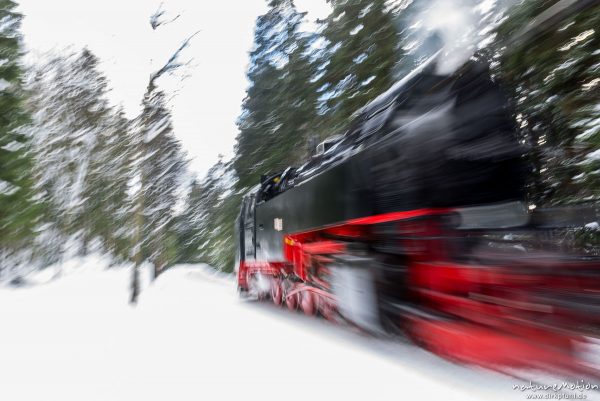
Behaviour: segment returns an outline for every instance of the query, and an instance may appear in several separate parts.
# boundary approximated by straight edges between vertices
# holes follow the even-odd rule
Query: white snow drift
[[[370,338],[315,318],[309,318],[266,304],[238,300],[231,280],[215,274],[205,266],[179,266],[168,271],[155,282],[147,285],[136,308],[128,305],[128,281],[130,270],[123,268],[106,269],[103,259],[91,259],[71,261],[58,278],[49,270],[30,279],[26,285],[16,288],[0,287],[0,400],[54,401],[251,400],[395,400],[524,400],[528,394],[512,388],[520,381],[490,372],[454,365],[407,343]]]

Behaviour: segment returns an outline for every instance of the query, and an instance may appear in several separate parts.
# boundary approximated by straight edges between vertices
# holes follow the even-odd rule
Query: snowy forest
[[[190,177],[187,157],[173,127],[170,94],[161,89],[160,78],[185,65],[180,53],[193,44],[185,37],[166,64],[150,77],[139,116],[132,119],[107,100],[109,85],[96,56],[88,48],[48,55],[38,62],[25,61],[16,1],[0,0],[0,99],[2,115],[0,122],[0,280],[13,280],[33,269],[39,269],[70,257],[97,251],[111,256],[114,263],[152,264],[155,276],[173,264],[204,262],[223,272],[233,271],[233,225],[243,193],[258,183],[262,174],[302,163],[321,140],[343,133],[353,113],[441,48],[460,59],[472,57],[488,61],[495,75],[513,99],[522,143],[527,145],[532,168],[528,185],[529,203],[539,207],[596,202],[600,199],[600,12],[598,3],[561,16],[559,23],[538,17],[561,1],[554,0],[464,1],[449,7],[446,1],[328,0],[332,11],[326,19],[308,22],[306,14],[297,10],[292,0],[269,0],[267,12],[256,19],[254,45],[249,54],[247,94],[237,121],[238,132],[233,157],[220,159],[205,176]],[[590,226],[583,230],[587,241],[599,243],[598,227]],[[149,18],[160,30],[161,14]]]

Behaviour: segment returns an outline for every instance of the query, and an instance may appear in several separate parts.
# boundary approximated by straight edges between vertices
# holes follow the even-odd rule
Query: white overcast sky
[[[86,46],[100,58],[102,69],[109,79],[112,88],[111,99],[115,104],[122,104],[131,118],[136,115],[151,72],[160,67],[185,38],[196,31],[201,30],[184,54],[184,58],[193,60],[187,71],[191,76],[177,85],[178,95],[171,101],[175,131],[192,161],[191,169],[202,176],[220,155],[231,156],[237,130],[235,123],[247,85],[245,73],[248,62],[248,52],[252,46],[254,25],[257,16],[267,11],[267,0],[241,0],[229,1],[207,0],[113,0],[92,1],[72,0],[17,0],[24,15],[22,30],[27,48],[33,54],[70,47],[76,50]],[[298,10],[309,12],[308,19],[324,18],[330,9],[325,0],[295,0]],[[161,5],[172,16],[181,15],[177,21],[153,31],[149,23],[149,16]],[[175,80],[166,80],[164,84],[166,90],[175,90]]]

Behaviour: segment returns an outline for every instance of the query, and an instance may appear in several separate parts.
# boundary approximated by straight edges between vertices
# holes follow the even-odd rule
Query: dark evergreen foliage
[[[30,120],[24,106],[24,95],[22,89],[22,68],[20,62],[22,47],[19,29],[22,16],[15,11],[16,3],[9,0],[0,0],[0,19],[2,26],[0,33],[0,275],[5,267],[4,262],[10,258],[16,264],[15,259],[23,248],[31,246],[32,232],[38,221],[41,206],[34,199],[33,184],[31,142],[23,127]]]

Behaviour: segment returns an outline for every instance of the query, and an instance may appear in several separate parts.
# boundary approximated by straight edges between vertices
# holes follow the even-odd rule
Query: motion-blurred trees
[[[29,108],[34,116],[33,123],[28,130],[34,139],[35,163],[34,169],[39,196],[48,205],[43,218],[44,228],[39,253],[51,263],[73,247],[80,253],[86,253],[91,243],[101,246],[99,251],[111,253],[116,260],[125,261],[136,255],[154,264],[156,273],[175,261],[177,251],[172,227],[181,179],[186,163],[179,141],[174,136],[170,112],[163,93],[154,86],[145,96],[141,115],[134,121],[128,120],[121,109],[111,107],[106,97],[108,91],[107,80],[99,71],[97,58],[88,49],[76,54],[54,57],[47,63],[36,67],[30,75]]]
[[[176,213],[175,208],[181,196],[179,192],[187,167],[187,161],[174,132],[171,112],[165,92],[159,88],[159,80],[166,75],[172,75],[186,64],[180,60],[181,54],[188,46],[195,33],[187,38],[168,57],[166,62],[151,74],[142,103],[143,110],[136,120],[133,143],[136,150],[133,156],[133,178],[131,191],[133,200],[132,255],[134,265],[131,278],[131,303],[136,303],[140,291],[139,273],[142,262],[152,262],[154,279],[166,268],[178,259],[179,252],[177,248]],[[150,23],[153,29],[176,20],[164,22],[160,19],[166,14],[160,7],[150,18]]]
[[[122,259],[126,256],[127,223],[130,219],[129,212],[128,184],[130,179],[130,164],[131,146],[130,127],[122,112],[109,106],[107,98],[108,87],[106,78],[99,70],[97,57],[86,49],[79,53],[53,57],[49,62],[34,67],[30,73],[28,89],[28,106],[34,118],[28,130],[34,141],[36,189],[46,205],[43,221],[45,229],[37,252],[51,261],[73,246],[77,252],[86,253],[91,243],[98,240],[103,251],[112,253]],[[53,246],[60,249],[47,249]]]
[[[388,8],[385,0],[328,0],[332,7],[332,13],[323,21],[320,34],[325,46],[320,58],[319,70],[321,74],[318,81],[322,112],[325,114],[325,121],[321,126],[320,137],[323,139],[330,135],[342,133],[354,112],[390,87],[394,81],[393,72],[399,57],[398,47],[399,35],[396,29],[393,13]]]
[[[517,112],[516,119],[519,124],[523,141],[529,145],[533,171],[529,191],[532,201],[539,205],[551,205],[596,200],[600,197],[600,39],[597,31],[600,26],[600,5],[593,5],[575,12],[570,12],[576,5],[565,8],[556,7],[554,23],[540,23],[531,25],[533,18],[547,11],[559,1],[533,0],[518,5],[511,10],[510,16],[499,28],[497,71],[501,78],[511,89]]]
[[[221,159],[211,167],[203,181],[194,181],[190,187],[183,212],[177,219],[176,230],[178,234],[179,242],[180,257],[182,262],[205,262],[222,271],[230,272],[233,268],[233,249],[235,245],[233,241],[234,221],[237,214],[241,198],[240,193],[235,191],[236,183],[235,171],[233,169],[232,162],[225,162]]]
[[[162,67],[151,76],[140,115],[131,121],[121,108],[112,106],[107,97],[109,90],[107,78],[101,73],[98,58],[88,49],[73,53],[68,51],[43,55],[30,67],[26,77],[25,91],[21,92],[20,51],[20,37],[17,31],[21,16],[13,12],[14,2],[0,0],[0,14],[3,30],[0,34],[0,100],[3,118],[0,123],[0,262],[5,261],[16,250],[26,254],[30,266],[43,266],[60,261],[62,257],[96,251],[112,255],[115,261],[137,260],[153,262],[156,274],[179,259],[178,239],[174,229],[176,206],[181,198],[180,185],[185,178],[187,162],[173,130],[171,114],[164,92],[158,88],[157,80],[163,75],[172,73],[182,65],[177,57],[194,35],[185,40]]]
[[[173,228],[177,236],[177,247],[179,250],[179,260],[188,263],[194,263],[202,261],[204,255],[200,252],[206,239],[207,223],[210,218],[209,211],[210,202],[208,192],[198,180],[194,179],[191,183],[185,198],[184,209],[182,213],[176,216]]]
[[[255,184],[262,174],[278,170],[299,162],[306,153],[305,147],[308,136],[315,133],[317,99],[316,64],[311,55],[313,36],[299,30],[306,14],[298,12],[291,0],[270,0],[268,12],[258,18],[256,24],[254,48],[250,54],[250,63],[248,74],[250,85],[242,106],[242,113],[238,121],[239,133],[237,140],[234,167],[239,179],[237,188],[244,188]]]
[[[135,260],[138,268],[145,260],[154,264],[156,274],[174,262],[206,262],[224,271],[233,270],[233,227],[242,194],[258,183],[261,175],[304,162],[309,144],[343,132],[354,112],[384,91],[413,66],[444,45],[444,37],[420,18],[427,6],[441,1],[329,0],[331,15],[318,23],[316,32],[305,32],[305,14],[297,11],[292,0],[268,0],[268,11],[257,19],[248,72],[249,85],[238,122],[239,130],[233,160],[216,162],[205,178],[193,182],[186,197],[179,191],[186,176],[186,158],[177,140],[166,95],[156,81],[187,64],[177,59],[194,34],[187,39],[150,78],[139,117],[129,121],[120,108],[109,105],[107,78],[100,72],[99,61],[89,50],[56,56],[30,69],[25,92],[21,91],[19,16],[12,1],[0,0],[0,18],[4,21],[0,35],[0,209],[0,263],[19,252],[43,259],[43,263],[55,262],[71,243],[82,253],[95,246],[121,260]],[[476,12],[476,57],[487,60],[514,100],[521,139],[530,146],[533,173],[529,191],[531,200],[539,206],[595,200],[600,196],[600,41],[597,30],[600,25],[600,7],[585,0],[574,6],[578,12],[558,11],[561,16],[548,25],[540,14],[563,2],[556,0],[531,0],[523,2],[465,0]],[[150,20],[154,29],[177,18],[167,18],[161,8]]]
[[[314,34],[301,31],[302,25],[305,20],[305,13],[298,12],[291,0],[271,0],[266,14],[259,16],[256,22],[254,47],[250,54],[248,77],[250,84],[242,106],[242,113],[237,122],[239,130],[236,146],[236,155],[231,163],[218,162],[210,171],[201,185],[205,193],[204,200],[210,200],[205,209],[209,220],[201,232],[201,245],[199,249],[201,259],[223,271],[232,271],[234,261],[234,221],[237,214],[242,193],[259,181],[261,175],[280,170],[288,166],[301,163],[307,154],[307,145],[312,137],[317,137],[320,117],[317,113],[318,101],[318,79],[316,47],[317,38]]]
[[[165,94],[159,90],[149,88],[143,102],[143,110],[138,119],[138,138],[135,143],[140,153],[136,164],[139,177],[139,190],[137,194],[136,225],[142,224],[136,229],[141,229],[141,237],[134,246],[139,247],[144,259],[153,263],[155,277],[176,259],[177,251],[175,247],[176,239],[172,230],[175,216],[175,209],[179,196],[179,191],[187,164],[180,142],[176,138],[173,130],[171,113],[167,105]]]
[[[124,112],[120,109],[116,109],[107,116],[107,124],[98,137],[98,141],[92,157],[88,179],[90,184],[84,194],[86,201],[85,214],[80,218],[89,220],[88,242],[100,237],[104,249],[112,253],[117,261],[124,261],[128,259],[130,249],[132,217],[130,191],[130,185],[132,177],[132,157],[134,153],[133,140],[133,123],[125,117]]]
[[[21,85],[22,75],[20,60],[22,49],[19,29],[22,16],[15,11],[16,4],[9,0],[0,0],[0,173],[0,276],[5,268],[5,261],[10,259],[15,263],[14,257],[27,245],[31,244],[32,231],[37,222],[39,206],[33,197],[32,160],[30,149],[30,139],[22,128],[29,119],[23,104],[24,98]]]

